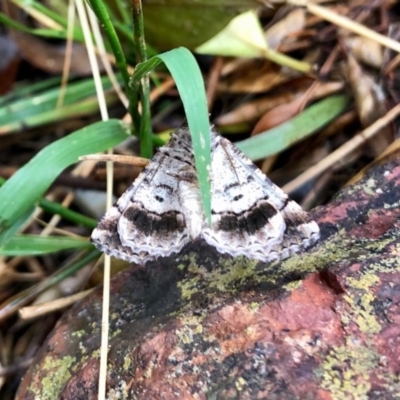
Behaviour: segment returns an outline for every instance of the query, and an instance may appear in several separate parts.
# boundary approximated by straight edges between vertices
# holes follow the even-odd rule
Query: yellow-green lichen
[[[153,360],[151,360],[148,364],[148,365],[145,371],[143,372],[143,376],[147,379],[151,378],[152,375],[154,370],[156,369],[157,365],[157,363]]]
[[[293,281],[288,283],[284,285],[283,284],[283,289],[284,288],[289,291],[292,291],[298,288],[302,285],[302,281],[300,280],[296,281]]]
[[[245,379],[241,377],[239,377],[235,382],[235,384],[236,388],[239,392],[243,390],[246,384],[247,383]]]
[[[71,335],[72,337],[76,337],[80,338],[86,335],[86,331],[84,330],[77,330],[79,331],[72,332]]]
[[[250,326],[246,328],[245,331],[245,332],[247,336],[252,337],[255,332],[255,330],[253,326]]]
[[[185,344],[189,344],[193,342],[193,333],[192,329],[188,326],[183,326],[183,327],[177,330],[176,332],[177,336],[182,343]]]
[[[219,267],[207,273],[207,280],[210,282],[208,287],[217,289],[221,292],[232,292],[236,291],[236,287],[233,286],[234,283],[238,283],[247,279],[247,278],[254,277],[255,273],[255,267],[258,263],[256,261],[248,259],[244,257],[240,257],[236,258],[228,259],[222,261],[219,265]]]
[[[87,349],[84,344],[83,342],[79,342],[78,347],[81,353],[81,355],[86,355],[87,353]]]
[[[369,255],[367,256],[372,256],[377,253],[379,254],[381,252],[389,245],[393,242],[393,237],[389,236],[385,238],[380,238],[379,240],[371,239],[366,239],[360,240],[359,246],[362,247],[364,254]]]
[[[130,356],[129,355],[125,355],[124,359],[123,368],[124,371],[129,371],[131,368],[132,364],[132,360]]]
[[[364,333],[373,334],[377,333],[381,330],[381,326],[378,321],[374,313],[373,301],[375,300],[375,296],[370,288],[379,282],[379,279],[375,274],[362,274],[359,279],[352,277],[347,277],[346,281],[347,281],[349,287],[354,290],[348,290],[347,294],[343,296],[344,300],[351,306],[352,314],[353,314],[351,319],[355,320],[360,330]]]
[[[121,329],[117,329],[113,331],[111,331],[110,338],[114,338],[123,332],[122,331]]]
[[[199,278],[200,277],[196,276],[195,277],[187,279],[183,279],[183,280],[178,282],[177,285],[178,287],[181,291],[181,297],[186,300],[190,299],[194,294],[196,294],[199,290],[198,286]]]
[[[329,392],[334,400],[346,400],[348,399],[367,400],[369,391],[371,387],[369,382],[370,376],[370,371],[377,367],[379,360],[379,355],[369,348],[349,339],[346,345],[334,347],[326,356],[324,360],[321,364],[321,368],[317,374],[321,379],[321,387]]]
[[[76,362],[75,358],[70,356],[66,356],[59,359],[55,359],[49,356],[45,358],[43,365],[43,376],[41,383],[41,391],[35,390],[35,399],[46,400],[52,400],[57,399],[63,386],[70,379],[71,375],[70,371],[72,367]],[[48,372],[46,375],[44,371]]]
[[[250,312],[254,313],[258,312],[259,309],[261,305],[259,304],[261,303],[256,302],[252,302],[249,304],[249,308]]]

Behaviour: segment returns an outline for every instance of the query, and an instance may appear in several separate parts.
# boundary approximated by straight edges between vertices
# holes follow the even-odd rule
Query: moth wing
[[[191,154],[180,149],[181,141],[178,136],[174,136],[169,143],[158,152],[134,182],[103,217],[92,234],[91,239],[97,248],[105,253],[130,262],[143,263],[161,256],[166,256],[179,251],[189,240],[184,212],[181,205],[179,194],[179,183],[175,177],[167,172],[172,171],[178,171],[189,164],[193,163]]]
[[[227,253],[233,256],[241,255],[266,262],[281,258],[285,258],[314,243],[319,237],[319,229],[317,225],[298,204],[288,198],[286,194],[263,174],[239,149],[226,139],[213,133],[212,142],[211,183],[211,205],[212,213],[211,228],[205,227],[202,234],[205,240],[223,253]]]

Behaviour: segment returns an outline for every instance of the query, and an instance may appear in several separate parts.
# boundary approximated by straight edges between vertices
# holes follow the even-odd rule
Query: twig
[[[400,104],[398,104],[389,111],[381,118],[376,121],[371,125],[329,155],[287,184],[282,189],[289,194],[310,180],[316,177],[333,166],[338,163],[353,151],[375,135],[385,126],[397,117],[400,113]]]

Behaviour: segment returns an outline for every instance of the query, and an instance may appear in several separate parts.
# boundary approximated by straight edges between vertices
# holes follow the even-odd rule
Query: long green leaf
[[[67,237],[57,237],[53,236],[49,237],[45,237],[34,235],[14,235],[4,246],[0,247],[0,256],[16,256],[39,255],[47,254],[63,250],[83,248],[89,248],[93,246],[89,241],[77,238]]]
[[[195,159],[199,182],[204,208],[208,221],[211,219],[211,205],[209,173],[208,173],[210,162],[210,127],[204,83],[199,67],[193,55],[186,48],[178,48],[154,57],[143,63],[138,64],[130,84],[134,87],[140,84],[140,79],[162,62],[164,62],[174,79],[183,103],[188,124],[192,139]]]
[[[10,178],[0,189],[0,245],[4,245],[9,238],[19,229],[35,205],[56,178],[64,169],[77,161],[79,156],[90,153],[103,151],[117,144],[127,138],[128,132],[127,127],[117,120],[110,120],[105,122],[98,122],[69,135],[53,143],[45,148]]]
[[[349,98],[344,95],[336,95],[327,98],[307,108],[299,115],[277,127],[242,141],[235,142],[235,145],[252,160],[258,160],[281,152],[297,142],[305,138],[324,126],[335,118],[346,108]]]

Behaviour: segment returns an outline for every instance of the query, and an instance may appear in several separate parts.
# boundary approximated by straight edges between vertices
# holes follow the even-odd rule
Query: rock
[[[358,182],[344,189],[333,202],[314,211],[313,216],[321,227],[322,238],[318,245],[306,253],[266,265],[241,258],[234,259],[221,255],[204,243],[189,244],[181,254],[147,264],[146,268],[133,266],[119,274],[112,280],[110,320],[110,344],[107,385],[108,399],[350,399],[395,399],[400,392],[400,286],[399,239],[400,159],[394,159],[373,168]],[[102,289],[98,288],[94,293],[73,307],[61,318],[23,379],[16,400],[97,399]]]

